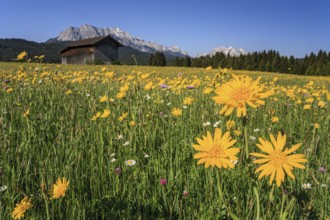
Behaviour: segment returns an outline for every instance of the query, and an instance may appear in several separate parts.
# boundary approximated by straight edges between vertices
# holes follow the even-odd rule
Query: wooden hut
[[[118,60],[118,48],[124,46],[109,35],[107,36],[99,37],[86,39],[72,42],[69,46],[60,52],[62,64],[76,64],[97,63],[110,63],[114,61]]]

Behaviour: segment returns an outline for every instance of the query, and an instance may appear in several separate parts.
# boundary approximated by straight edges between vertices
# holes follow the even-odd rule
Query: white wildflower
[[[122,140],[124,138],[122,134],[118,134],[117,136],[117,140]]]
[[[135,160],[129,160],[125,161],[125,164],[128,166],[133,166],[137,163],[136,162]]]
[[[312,187],[313,186],[309,183],[303,183],[302,186],[303,189],[311,189]]]
[[[214,127],[218,127],[218,126],[221,122],[222,121],[218,121],[213,124]]]
[[[1,187],[0,188],[0,192],[6,191],[8,187],[5,185]]]
[[[203,123],[203,125],[204,127],[209,126],[212,124],[210,122],[207,122]]]

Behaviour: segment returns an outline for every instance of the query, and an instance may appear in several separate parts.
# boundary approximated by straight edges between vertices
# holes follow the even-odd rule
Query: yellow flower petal
[[[288,154],[293,153],[294,152],[302,146],[302,145],[303,144],[299,143],[294,145],[290,148],[292,149],[286,150],[285,149],[285,153]]]
[[[241,150],[238,148],[231,148],[236,142],[236,140],[232,140],[230,136],[230,132],[226,132],[223,136],[220,128],[216,128],[214,132],[213,138],[209,130],[206,135],[207,136],[202,136],[202,139],[196,138],[198,144],[192,144],[193,148],[199,152],[194,155],[194,159],[200,159],[197,164],[205,163],[205,167],[207,168],[210,166],[214,167],[215,165],[219,168],[233,168],[234,164],[230,160],[237,160],[236,154]]]
[[[300,163],[308,162],[304,154],[298,154],[288,155],[298,149],[302,144],[297,144],[292,147],[289,151],[286,147],[284,151],[283,151],[286,141],[286,134],[283,135],[279,132],[276,140],[272,134],[270,134],[271,143],[263,138],[259,138],[260,144],[256,144],[258,148],[267,153],[267,154],[254,153],[250,153],[251,156],[259,157],[263,159],[258,159],[253,162],[255,164],[263,164],[255,170],[255,173],[261,172],[258,177],[258,180],[265,176],[269,176],[270,174],[269,184],[273,184],[272,183],[276,177],[276,185],[281,186],[285,179],[285,174],[287,174],[290,178],[294,179],[293,168],[298,168],[303,169],[306,167]]]

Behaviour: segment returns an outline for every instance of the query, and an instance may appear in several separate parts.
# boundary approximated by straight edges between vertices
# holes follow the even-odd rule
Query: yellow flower
[[[229,71],[228,70],[227,68],[221,69],[223,68],[219,67],[219,73],[224,74],[225,74]]]
[[[305,102],[309,103],[313,103],[314,99],[315,98],[309,98],[305,100],[307,101]]]
[[[99,98],[99,100],[102,104],[102,102],[106,102],[108,99],[108,97],[107,96],[103,96]]]
[[[305,104],[303,108],[306,110],[307,110],[311,109],[311,105],[310,104],[306,104],[306,106]]]
[[[65,94],[68,95],[72,93],[72,89],[71,91],[70,89],[66,91]]]
[[[129,85],[127,84],[123,85],[125,86],[120,87],[120,92],[125,92],[129,90]]]
[[[62,181],[59,177],[56,182],[53,186],[52,193],[52,199],[57,199],[61,197],[64,197],[69,185],[69,181],[64,177],[63,176]]]
[[[8,93],[12,92],[13,90],[13,88],[9,88],[5,91]]]
[[[231,148],[236,142],[236,140],[232,140],[228,130],[223,136],[221,129],[217,128],[216,127],[213,139],[209,131],[207,135],[202,137],[202,139],[196,138],[198,144],[193,144],[193,148],[199,152],[194,155],[194,158],[200,160],[196,164],[201,164],[205,163],[205,168],[217,166],[219,168],[234,168],[234,164],[235,163],[231,162],[239,159],[235,155],[241,150],[238,148]]]
[[[195,98],[190,97],[186,97],[183,101],[183,104],[186,105],[191,105],[193,103],[194,99]]]
[[[127,116],[128,114],[126,111],[125,113],[121,113],[123,114],[118,118],[119,121],[123,121]]]
[[[108,72],[104,73],[104,76],[110,78],[110,79],[114,78],[115,74],[114,72]]]
[[[182,110],[178,108],[173,108],[171,112],[172,115],[174,116],[178,116],[182,115]]]
[[[110,110],[107,109],[106,108],[100,116],[102,118],[107,118],[110,114]]]
[[[24,217],[25,212],[32,207],[31,200],[32,199],[29,199],[26,195],[21,202],[17,204],[16,205],[16,206],[11,214],[12,218],[15,219],[22,219],[20,218]]]
[[[204,69],[207,71],[211,71],[212,70],[212,66],[209,66]]]
[[[116,96],[118,99],[122,99],[126,96],[126,92],[120,92],[119,93],[118,92]]]
[[[142,74],[140,78],[143,79],[145,79],[149,77],[150,75],[150,73],[145,73],[147,74]]]
[[[96,115],[95,115],[90,119],[93,120],[93,121],[97,119],[101,116],[101,113],[99,112],[97,112]]]
[[[318,107],[323,108],[325,106],[325,102],[323,101],[319,101],[317,105]]]
[[[276,117],[272,117],[272,121],[273,123],[277,123],[279,120],[279,118],[275,116]]]
[[[265,101],[261,100],[261,99],[269,97],[271,95],[270,92],[263,92],[263,86],[258,85],[260,80],[260,76],[256,81],[253,81],[251,77],[245,76],[239,76],[233,75],[233,79],[228,82],[217,88],[215,92],[218,96],[213,97],[214,101],[219,104],[224,104],[225,106],[221,109],[220,114],[224,114],[227,116],[231,114],[236,107],[237,109],[237,116],[239,117],[247,115],[246,104],[247,104],[253,108],[256,108],[260,106],[265,104]]]
[[[319,124],[318,123],[314,123],[314,128],[317,129],[319,128]]]
[[[17,56],[17,60],[22,60],[27,56],[27,52],[24,51],[22,52]]]
[[[151,90],[153,88],[153,84],[154,83],[150,82],[146,84],[144,88],[146,90]]]
[[[236,124],[236,122],[231,120],[227,121],[226,124],[227,130],[229,130],[235,126]]]
[[[203,92],[205,94],[210,94],[213,90],[214,89],[208,87],[204,89]]]
[[[291,149],[285,148],[283,151],[286,141],[286,134],[283,135],[279,132],[276,140],[272,134],[270,134],[270,142],[260,137],[259,139],[260,144],[256,144],[258,148],[267,153],[268,154],[254,153],[249,154],[256,157],[260,157],[263,159],[258,159],[252,162],[258,164],[267,163],[260,166],[255,172],[256,173],[262,171],[259,175],[258,180],[265,176],[270,176],[269,184],[271,185],[276,175],[276,185],[279,186],[284,182],[285,173],[294,180],[295,177],[292,172],[294,167],[302,169],[306,167],[299,163],[303,163],[308,162],[304,154],[295,154],[289,155],[297,150],[302,144],[300,143],[293,145]]]
[[[129,124],[132,128],[133,127],[136,125],[136,122],[134,121],[130,121]]]
[[[27,117],[29,115],[30,111],[28,108],[24,113],[23,111],[23,117]]]
[[[239,136],[243,133],[239,130],[234,130],[234,134],[237,136]]]

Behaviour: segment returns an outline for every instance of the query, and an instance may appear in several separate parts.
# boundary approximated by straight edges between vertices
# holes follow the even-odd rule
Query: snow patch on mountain
[[[223,46],[221,46],[213,49],[212,51],[203,53],[202,54],[198,54],[197,57],[203,56],[207,56],[207,55],[211,56],[215,55],[218,51],[218,53],[224,53],[226,55],[234,56],[238,56],[247,54],[247,52],[243,49],[242,48],[238,49],[231,47],[231,46],[227,48]]]

